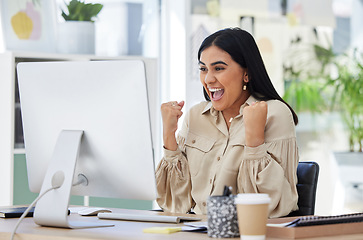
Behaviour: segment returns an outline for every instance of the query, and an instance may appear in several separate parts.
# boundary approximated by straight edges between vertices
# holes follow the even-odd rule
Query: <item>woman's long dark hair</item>
[[[232,58],[236,62],[242,67],[247,69],[249,81],[247,85],[247,88],[250,94],[255,98],[262,101],[273,100],[279,100],[286,104],[292,113],[295,124],[296,126],[298,122],[298,117],[292,107],[281,98],[275,89],[268,75],[258,48],[254,38],[247,32],[239,28],[229,28],[220,30],[207,37],[202,43],[198,52],[198,60],[200,60],[201,53],[207,48],[211,46],[216,46],[228,53]],[[211,100],[203,87],[204,95],[207,101]]]

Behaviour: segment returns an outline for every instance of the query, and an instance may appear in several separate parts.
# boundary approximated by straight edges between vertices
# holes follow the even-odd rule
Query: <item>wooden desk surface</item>
[[[160,240],[166,239],[185,240],[185,239],[192,240],[196,239],[197,240],[210,239],[206,233],[190,232],[180,232],[168,234],[143,233],[143,228],[156,227],[170,227],[183,226],[183,224],[173,224],[159,223],[143,222],[108,220],[101,220],[96,217],[82,217],[77,214],[72,213],[69,218],[72,220],[96,222],[99,221],[108,221],[116,225],[113,227],[94,228],[80,229],[68,229],[58,228],[42,227],[35,224],[32,218],[25,218],[20,225],[14,238],[18,240],[23,240],[27,239],[32,240],[93,240],[126,239],[131,240],[135,239]],[[13,229],[18,219],[16,218],[10,219],[0,219],[0,240],[4,239],[9,240]],[[305,240],[326,240],[337,239],[354,240],[363,239],[363,234],[357,234],[355,235],[349,235],[332,237],[314,238],[310,238]],[[138,210],[113,209],[114,212],[145,212]],[[197,216],[202,218],[202,221],[206,221],[206,216]],[[163,214],[165,213],[154,212],[151,214]],[[267,238],[269,240],[275,240],[277,239]],[[241,238],[233,238],[237,240]]]
[[[109,222],[115,225],[114,227],[87,228],[83,229],[69,229],[46,227],[40,226],[34,223],[33,218],[25,218],[20,225],[15,235],[14,239],[22,240],[26,239],[33,240],[83,240],[88,239],[93,240],[126,239],[130,240],[137,239],[157,240],[170,239],[209,239],[206,233],[199,233],[181,232],[170,234],[165,234],[143,233],[143,229],[151,227],[170,227],[183,226],[183,224],[172,224],[148,222],[125,221],[111,220],[101,220],[96,217],[83,217],[75,213],[71,213],[69,217],[72,221],[94,222],[105,221]],[[0,219],[0,240],[5,239],[9,240],[13,229],[19,218],[10,218],[8,219]],[[116,209],[112,209],[113,212],[134,213],[136,212],[160,215],[165,215],[165,213],[138,210]],[[201,216],[205,222],[206,220],[206,216]]]

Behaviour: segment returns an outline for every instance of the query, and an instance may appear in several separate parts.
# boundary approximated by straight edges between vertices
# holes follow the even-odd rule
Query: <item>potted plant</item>
[[[336,111],[339,113],[348,133],[349,152],[362,152],[363,148],[363,53],[359,53],[355,50],[345,54],[338,55],[333,51],[332,46],[326,47],[317,44],[307,45],[312,53],[310,58],[303,58],[304,60],[294,64],[290,62],[284,65],[284,72],[286,88],[284,99],[288,102],[299,112],[306,111],[312,113],[317,113],[325,111],[331,112]],[[296,56],[304,52],[308,52],[307,48],[300,48],[300,52],[291,52]],[[293,41],[292,44],[298,44],[299,41]]]
[[[285,62],[283,68],[285,83],[285,93],[283,98],[298,112],[319,113],[328,110],[328,99],[326,91],[327,81],[330,77],[330,69],[331,65],[334,61],[336,55],[333,52],[332,47],[325,48],[317,44],[304,44],[299,36],[296,39],[291,41],[290,52],[288,56],[289,61]]]
[[[72,0],[66,5],[67,11],[62,10],[62,17],[64,18],[65,22],[59,24],[58,39],[58,51],[62,53],[92,54],[94,54],[95,50],[95,29],[94,22],[104,5],[98,3],[94,4],[90,3],[86,3],[80,0]]]
[[[342,63],[336,65],[338,74],[336,78],[327,79],[328,81],[328,86],[331,86],[333,90],[332,101],[332,109],[336,108],[341,113],[342,119],[346,126],[348,131],[350,152],[356,152],[354,151],[362,152],[363,148],[363,75],[363,54],[360,54],[355,51],[353,53],[343,59]]]
[[[362,151],[363,137],[363,63],[363,54],[358,54],[355,50],[353,53],[341,60],[340,64],[336,65],[338,74],[336,78],[328,79],[328,86],[332,88],[333,92],[332,99],[332,109],[335,109],[339,111],[342,120],[346,127],[348,135],[349,151],[339,152],[334,152],[334,156],[338,164],[341,178],[343,183],[356,187],[363,184],[363,179],[361,175],[363,171],[363,155]]]
[[[71,0],[69,4],[68,5],[67,4],[68,14],[62,10],[62,17],[67,21],[87,21],[94,22],[95,19],[101,10],[102,10],[103,6],[102,4],[94,4],[90,3],[86,4],[83,0],[83,2],[79,0]]]
[[[311,58],[307,58],[307,61],[296,65],[289,63],[284,66],[285,77],[287,80],[287,89],[284,96],[285,100],[295,107],[298,112],[307,111],[311,113],[323,112],[327,113],[338,112],[342,122],[345,127],[347,138],[346,142],[349,147],[348,151],[338,152],[332,152],[339,167],[340,176],[343,183],[355,186],[363,184],[363,180],[361,176],[363,169],[363,100],[363,54],[353,50],[348,53],[339,55],[334,53],[332,47],[323,47],[317,44],[310,44]],[[313,68],[307,68],[307,64],[312,64]],[[300,57],[301,55],[294,52],[293,54]],[[306,48],[301,51],[307,52]]]
[[[328,105],[329,94],[327,91],[326,85],[327,85],[325,76],[329,74],[327,60],[322,61],[320,58],[321,52],[328,56],[332,59],[330,47],[324,50],[326,51],[320,51],[325,48],[304,41],[299,35],[296,38],[291,40],[289,48],[283,66],[283,73],[285,88],[283,99],[290,104],[299,115],[299,125],[297,129],[298,137],[304,135],[308,132],[310,136],[315,137],[317,132],[322,130],[321,123],[325,121],[327,111],[329,110]],[[302,148],[308,147],[308,142],[304,145],[305,142],[301,142]]]

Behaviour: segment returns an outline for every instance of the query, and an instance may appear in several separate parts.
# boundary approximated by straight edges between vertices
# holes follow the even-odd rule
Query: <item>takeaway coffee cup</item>
[[[268,219],[268,208],[270,201],[268,194],[251,193],[246,193],[244,194],[238,194],[235,199],[235,202],[237,210],[238,221],[240,236],[241,240],[265,240],[267,219]]]
[[[231,238],[238,237],[239,233],[236,208],[234,201],[235,197],[233,194],[228,196],[210,196],[207,201],[207,207],[208,229],[208,236],[216,238]]]

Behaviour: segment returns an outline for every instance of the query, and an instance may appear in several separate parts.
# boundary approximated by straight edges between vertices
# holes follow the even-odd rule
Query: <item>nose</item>
[[[207,72],[205,76],[204,82],[207,84],[208,84],[212,83],[216,81],[215,77],[211,72]]]

